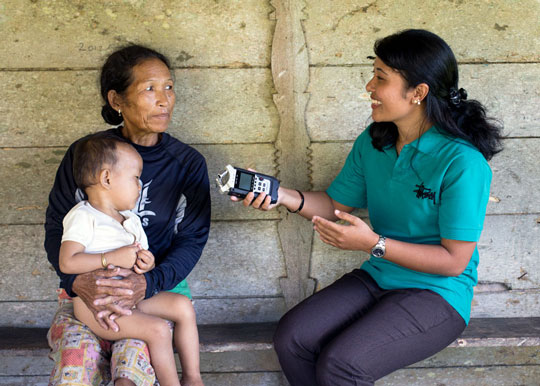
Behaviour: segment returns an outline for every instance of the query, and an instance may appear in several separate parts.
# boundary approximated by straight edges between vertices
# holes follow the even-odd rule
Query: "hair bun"
[[[122,123],[123,121],[123,117],[108,104],[107,104],[102,107],[102,109],[101,114],[106,123],[113,125],[118,125]]]

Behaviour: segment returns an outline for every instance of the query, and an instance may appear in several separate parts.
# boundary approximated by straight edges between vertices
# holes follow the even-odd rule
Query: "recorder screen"
[[[245,173],[240,173],[239,179],[238,188],[248,191],[252,190],[251,189],[252,175]]]

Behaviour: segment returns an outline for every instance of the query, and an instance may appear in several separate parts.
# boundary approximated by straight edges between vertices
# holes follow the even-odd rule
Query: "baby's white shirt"
[[[63,223],[63,231],[62,242],[67,241],[73,241],[82,244],[85,248],[85,253],[103,253],[129,245],[136,241],[140,243],[143,249],[148,249],[148,241],[139,217],[134,213],[130,211],[121,211],[120,213],[125,219],[122,224],[110,216],[92,207],[88,201],[81,201],[70,210],[64,218]]]

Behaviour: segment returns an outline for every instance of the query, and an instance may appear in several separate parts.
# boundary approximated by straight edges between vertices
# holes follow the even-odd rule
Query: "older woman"
[[[108,124],[121,125],[108,131],[130,142],[143,158],[142,189],[141,196],[134,211],[138,214],[150,242],[150,250],[155,255],[156,268],[141,275],[127,269],[117,268],[76,275],[64,275],[59,268],[59,251],[62,233],[62,221],[66,213],[85,196],[75,183],[72,170],[73,144],[68,150],[58,170],[49,199],[45,228],[46,232],[45,245],[49,260],[60,277],[59,306],[48,335],[52,359],[56,362],[49,383],[53,385],[105,385],[112,379],[115,385],[154,385],[155,377],[144,342],[128,339],[112,343],[98,338],[84,325],[75,319],[70,296],[78,295],[94,314],[97,321],[104,328],[118,329],[115,318],[128,314],[138,302],[161,291],[174,289],[190,297],[189,290],[184,280],[198,261],[208,237],[210,218],[209,185],[205,160],[196,150],[165,133],[170,121],[175,103],[174,84],[168,59],[156,51],[144,47],[133,45],[115,52],[106,60],[101,73],[101,93],[105,103],[101,115]],[[122,280],[113,279],[122,275]]]

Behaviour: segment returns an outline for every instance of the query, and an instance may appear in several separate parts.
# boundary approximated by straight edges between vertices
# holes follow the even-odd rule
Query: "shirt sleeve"
[[[362,160],[362,146],[366,139],[366,134],[369,140],[368,130],[365,130],[356,140],[347,158],[343,167],[338,175],[331,184],[326,191],[331,198],[343,205],[356,208],[367,208],[367,195],[365,178]]]
[[[88,211],[77,209],[71,211],[64,217],[63,224],[63,231],[62,242],[67,241],[73,241],[83,245],[86,249],[90,245],[93,239],[94,231],[94,218]]]
[[[46,211],[45,228],[45,238],[44,245],[47,255],[48,260],[54,268],[60,279],[60,287],[65,289],[69,296],[76,296],[72,291],[72,285],[77,275],[66,274],[62,273],[59,267],[59,253],[63,231],[63,226],[62,222],[64,217],[76,204],[75,194],[77,187],[73,177],[72,169],[73,145],[71,145],[60,164],[58,168],[53,186],[49,195],[49,203]]]
[[[456,159],[451,163],[445,175],[441,191],[441,201],[439,215],[439,221],[440,233],[442,238],[466,241],[478,241],[483,227],[489,195],[492,173],[490,167],[482,156],[478,153],[478,157],[468,158],[463,156]]]
[[[160,291],[171,289],[187,277],[198,261],[208,238],[210,226],[211,203],[207,167],[204,159],[201,155],[198,161],[194,161],[189,173],[191,179],[185,183],[186,188],[182,193],[186,201],[177,208],[177,217],[182,215],[182,220],[177,224],[171,246],[164,258],[155,268],[145,274],[147,284],[146,297],[152,296]]]

